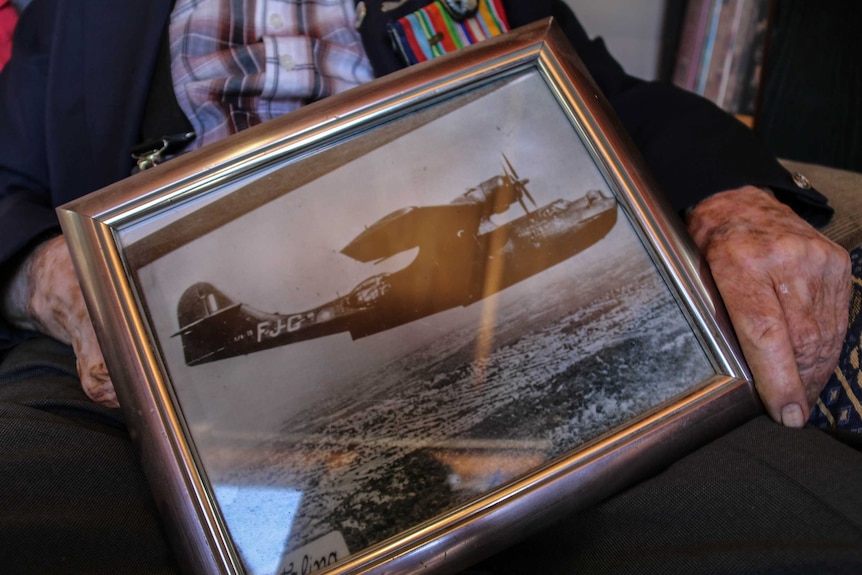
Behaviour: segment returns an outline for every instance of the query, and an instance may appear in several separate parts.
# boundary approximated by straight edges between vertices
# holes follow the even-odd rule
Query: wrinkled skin
[[[61,235],[43,243],[32,253],[23,267],[21,281],[25,281],[23,301],[18,304],[25,307],[29,322],[25,320],[16,322],[21,327],[38,331],[72,346],[77,358],[77,368],[84,391],[93,401],[111,407],[119,406],[83,297],[65,240]]]
[[[777,422],[790,427],[803,427],[818,396],[837,364],[848,324],[851,261],[846,251],[823,236],[767,191],[749,186],[710,196],[693,209],[687,221],[688,231],[706,258],[733,325],[759,394],[769,415]]]

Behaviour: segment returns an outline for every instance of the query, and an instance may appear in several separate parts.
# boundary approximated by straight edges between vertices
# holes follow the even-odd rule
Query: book
[[[753,115],[757,96],[767,28],[768,0],[690,0],[687,6],[673,80],[678,86],[704,96],[730,113]]]

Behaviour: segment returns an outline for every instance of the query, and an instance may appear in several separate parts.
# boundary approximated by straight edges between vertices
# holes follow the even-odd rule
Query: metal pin
[[[381,7],[382,12],[388,12],[399,8],[407,2],[407,0],[391,0],[382,2]]]
[[[357,30],[361,27],[366,15],[367,11],[366,5],[364,1],[361,1],[356,4],[355,9],[354,26]]]

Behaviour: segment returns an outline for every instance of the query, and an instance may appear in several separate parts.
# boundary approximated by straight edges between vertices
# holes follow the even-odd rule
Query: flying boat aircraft
[[[501,172],[460,195],[448,204],[402,208],[372,223],[341,250],[342,255],[364,263],[378,263],[404,251],[419,248],[412,262],[396,272],[372,274],[346,294],[312,308],[287,314],[263,312],[243,303],[237,303],[209,283],[195,283],[184,292],[178,304],[179,335],[187,365],[196,365],[347,331],[356,340],[459,306],[467,306],[564,261],[599,241],[611,230],[617,219],[617,202],[596,189],[575,200],[558,199],[538,208],[526,186],[530,180],[520,178],[504,154]],[[516,202],[525,214],[497,226],[490,217],[507,212]]]

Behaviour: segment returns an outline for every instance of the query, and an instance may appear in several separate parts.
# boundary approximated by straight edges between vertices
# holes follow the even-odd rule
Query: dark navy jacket
[[[130,150],[140,137],[140,128],[160,41],[170,13],[172,0],[36,0],[23,13],[15,36],[13,56],[0,76],[0,263],[8,272],[10,259],[58,224],[52,208],[128,176],[132,167]],[[832,213],[815,191],[797,189],[792,180],[748,129],[704,100],[667,85],[637,80],[625,74],[600,40],[591,41],[562,0],[502,0],[512,28],[554,15],[623,122],[673,205],[680,210],[713,193],[747,184],[773,187],[781,198],[814,223],[820,223]],[[384,16],[378,0],[366,1],[367,12],[359,31],[377,76],[403,67],[388,40],[385,23],[426,4],[428,0],[412,0]],[[0,325],[0,349],[11,333]]]

